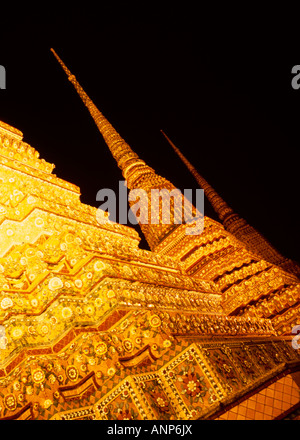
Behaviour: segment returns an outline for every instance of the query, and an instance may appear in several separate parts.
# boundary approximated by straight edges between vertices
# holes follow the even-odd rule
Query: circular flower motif
[[[95,306],[98,308],[102,306],[103,302],[104,301],[100,298],[96,298],[95,302]]]
[[[75,285],[77,288],[81,288],[83,284],[81,279],[76,279],[75,281]]]
[[[158,408],[163,412],[168,412],[169,408],[168,403],[161,395],[156,395],[155,399],[155,403]]]
[[[67,319],[71,317],[73,313],[71,308],[67,307],[64,307],[62,310],[62,317],[65,319]]]
[[[216,393],[215,395],[213,389],[210,388],[209,391],[210,396],[208,401],[211,405],[212,404],[218,400]]]
[[[20,339],[23,335],[23,329],[21,327],[17,327],[12,331],[11,335],[13,339]]]
[[[82,350],[84,354],[88,355],[92,353],[92,348],[88,345],[84,345],[86,346],[83,346]]]
[[[107,293],[107,298],[110,299],[115,297],[116,296],[114,291],[113,290],[109,290]]]
[[[37,307],[38,305],[38,300],[34,298],[34,299],[31,300],[31,304],[33,307]]]
[[[72,366],[68,366],[66,370],[67,377],[72,381],[77,381],[78,377],[78,371],[76,367]]]
[[[155,328],[160,326],[161,324],[161,320],[158,315],[152,315],[150,318],[150,323],[151,327],[154,327]]]
[[[6,297],[2,299],[1,303],[1,307],[2,309],[6,309],[11,307],[13,306],[13,302],[10,297]]]
[[[29,196],[27,199],[27,203],[30,204],[36,203],[35,202],[35,198],[33,196]]]
[[[4,403],[7,409],[13,411],[15,410],[17,406],[17,402],[15,396],[12,394],[7,394],[4,399]]]
[[[15,381],[17,382],[14,382],[13,387],[14,390],[19,391],[21,389],[21,385],[19,381]]]
[[[124,267],[123,265],[123,270],[125,274],[130,276],[131,274],[132,276],[132,272],[131,268],[125,265]]]
[[[169,340],[164,340],[163,345],[164,348],[167,348],[171,346],[171,341]]]
[[[26,389],[26,394],[29,395],[33,395],[33,388],[30,384],[30,386],[27,386]]]
[[[50,321],[52,325],[55,325],[57,322],[57,318],[55,316],[51,316]]]
[[[143,336],[146,338],[150,338],[151,334],[149,330],[147,330],[143,332]]]
[[[32,373],[32,376],[33,382],[38,384],[43,382],[45,379],[45,375],[42,369],[38,368],[39,369],[35,369]]]
[[[116,370],[112,367],[108,369],[107,372],[108,376],[113,376],[115,374]]]
[[[30,247],[31,248],[28,248],[26,249],[24,254],[26,257],[27,258],[31,258],[35,256],[36,254],[36,249],[34,249]]]
[[[199,381],[200,380],[197,380],[195,373],[190,373],[192,374],[186,374],[184,379],[183,380],[185,390],[187,394],[193,397],[194,396],[201,392],[202,388],[202,386]]]
[[[65,237],[65,242],[69,244],[74,242],[75,238],[73,234],[72,233],[68,233]]]
[[[122,344],[125,350],[125,351],[130,352],[133,350],[133,344],[131,340],[132,339],[125,339]]]
[[[54,277],[49,280],[48,287],[51,291],[54,291],[62,287],[63,287],[63,283],[61,279],[58,277]]]
[[[44,402],[43,407],[46,409],[50,407],[53,403],[54,402],[50,399],[46,399]]]
[[[104,269],[105,268],[105,264],[101,261],[96,261],[94,265],[94,270],[96,271],[100,271]]]
[[[28,329],[28,333],[32,335],[36,334],[36,331],[34,327],[33,326],[29,326]]]
[[[100,356],[106,353],[107,351],[107,347],[106,343],[102,342],[100,342],[100,344],[99,342],[95,348],[95,350],[96,354]]]
[[[22,265],[26,265],[27,263],[27,258],[26,257],[22,257],[20,260],[20,264]]]
[[[42,335],[46,335],[49,331],[49,329],[47,325],[43,325],[41,328],[41,333]]]
[[[94,313],[94,309],[93,306],[89,305],[87,306],[86,306],[84,310],[86,314],[91,315]]]
[[[122,393],[121,397],[122,396],[124,398],[128,398],[129,394],[130,394],[128,389],[125,389]]]
[[[96,376],[99,380],[102,376],[102,373],[100,370],[96,372]]]
[[[109,412],[109,408],[108,410],[107,406],[105,406],[102,411],[104,414],[108,414]]]
[[[35,226],[40,227],[42,227],[44,225],[44,221],[43,219],[39,217],[40,218],[36,218],[35,222]]]

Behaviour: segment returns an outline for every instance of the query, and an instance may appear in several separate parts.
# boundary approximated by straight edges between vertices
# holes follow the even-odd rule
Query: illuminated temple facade
[[[0,131],[0,419],[74,420],[79,419],[112,420],[279,419],[300,419],[300,350],[293,329],[300,324],[300,301],[299,266],[279,253],[258,232],[239,217],[168,140],[192,172],[219,216],[220,222],[204,217],[204,231],[198,235],[186,235],[187,224],[164,224],[161,211],[158,225],[142,224],[141,229],[150,247],[150,252],[139,248],[140,235],[133,228],[110,221],[104,213],[99,222],[99,210],[80,202],[80,189],[53,174],[54,166],[39,158],[38,152],[24,141],[21,131],[1,122]],[[96,107],[67,68],[55,54],[91,115],[122,172],[129,189],[142,188],[149,194],[153,188],[174,189],[173,185],[139,158]]]

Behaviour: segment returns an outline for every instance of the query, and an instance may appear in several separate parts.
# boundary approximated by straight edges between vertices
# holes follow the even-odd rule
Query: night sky
[[[161,128],[233,209],[261,232],[285,255],[300,261],[298,220],[300,91],[291,88],[291,68],[300,62],[300,47],[295,29],[272,15],[250,14],[249,10],[219,10],[216,6],[209,12],[183,2],[176,2],[168,8],[142,2],[136,3],[99,2],[81,3],[64,10],[42,6],[31,10],[26,6],[6,14],[1,6],[0,35],[0,65],[5,66],[7,79],[6,90],[0,90],[0,119],[24,132],[24,140],[40,152],[40,157],[56,165],[54,174],[79,186],[83,203],[98,206],[95,193],[102,188],[111,188],[117,191],[122,175],[85,107],[50,51],[51,46],[55,49],[97,106],[143,160],[179,188],[197,188],[197,184],[160,133]],[[217,218],[207,201],[204,214]]]

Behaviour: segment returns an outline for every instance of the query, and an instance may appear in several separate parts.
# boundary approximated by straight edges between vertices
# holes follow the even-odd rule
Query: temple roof
[[[7,134],[19,140],[22,140],[23,136],[23,133],[19,130],[2,121],[0,121],[0,134]]]

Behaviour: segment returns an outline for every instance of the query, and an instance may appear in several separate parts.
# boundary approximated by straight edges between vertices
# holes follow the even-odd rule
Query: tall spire
[[[156,174],[154,170],[145,164],[117,132],[114,128],[98,109],[82,88],[75,77],[66,66],[53,49],[51,50],[68,77],[68,78],[75,88],[81,99],[89,111],[98,128],[123,174],[129,189],[143,189],[148,195],[147,201],[148,207],[147,206],[148,218],[146,222],[139,224],[152,251],[173,229],[176,229],[178,225],[171,221],[169,224],[165,224],[162,219],[163,214],[160,206],[159,211],[159,223],[154,225],[151,221],[151,189],[166,189],[170,191],[176,189],[173,184],[162,177]],[[171,213],[175,216],[175,210]]]
[[[80,85],[77,80],[60,58],[52,47],[51,50],[68,77],[69,81],[72,83],[81,99],[88,109],[98,128],[108,146],[120,169],[126,174],[127,169],[134,164],[137,166],[146,165],[143,161],[139,159],[138,155],[134,153],[128,144],[126,143],[109,122],[98,109]]]
[[[248,250],[268,261],[281,267],[289,272],[299,275],[300,273],[299,267],[297,264],[283,256],[254,228],[236,213],[233,210],[212,187],[198,172],[195,168],[174,144],[165,133],[161,130],[162,133],[181,160],[186,166],[202,189],[225,228],[227,230],[243,242]]]
[[[199,185],[204,191],[207,198],[211,204],[213,208],[222,222],[230,216],[234,215],[234,212],[212,187],[197,171],[195,168],[181,152],[174,144],[164,132],[162,129],[161,132],[179,157],[186,166],[193,176]]]

